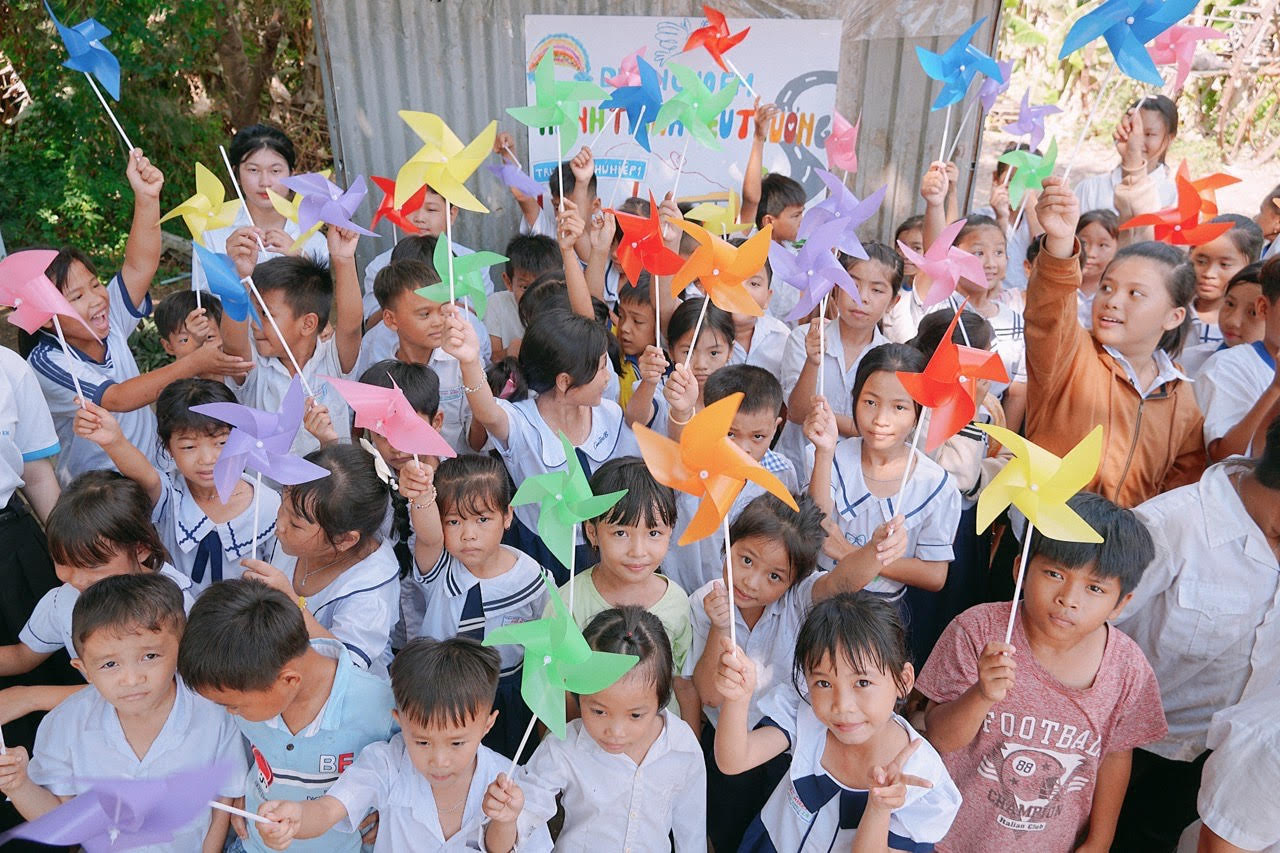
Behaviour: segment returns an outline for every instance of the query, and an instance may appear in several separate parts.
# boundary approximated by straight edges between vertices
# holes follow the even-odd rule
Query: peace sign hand
[[[922,737],[911,741],[903,748],[887,767],[873,767],[872,772],[872,779],[875,784],[869,791],[868,808],[891,812],[902,807],[905,802],[907,786],[930,788],[934,785],[930,780],[901,772],[909,757],[924,743]]]

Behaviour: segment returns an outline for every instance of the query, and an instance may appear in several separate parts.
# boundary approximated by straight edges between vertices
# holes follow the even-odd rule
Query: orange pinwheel
[[[1120,230],[1146,226],[1154,226],[1154,239],[1174,245],[1196,246],[1209,242],[1224,234],[1234,226],[1229,222],[1212,223],[1201,218],[1204,203],[1201,194],[1190,180],[1180,173],[1176,176],[1177,202],[1176,207],[1137,216],[1120,225]]]
[[[916,402],[931,410],[925,451],[931,453],[970,422],[976,411],[977,380],[1008,382],[1009,376],[1000,356],[995,352],[957,345],[951,337],[963,311],[963,304],[955,315],[924,371],[919,373],[897,372],[898,379]]]
[[[1210,219],[1218,215],[1219,210],[1216,200],[1216,190],[1238,183],[1240,179],[1224,173],[1214,173],[1196,180],[1191,179],[1188,164],[1184,159],[1180,164],[1176,174],[1190,182],[1200,196],[1201,204],[1200,211],[1203,218]]]
[[[666,247],[662,235],[657,203],[651,191],[649,195],[650,211],[648,218],[611,210],[623,232],[618,248],[618,258],[629,282],[635,283],[643,269],[657,276],[672,275],[681,269],[684,261],[679,255]]]
[[[763,310],[745,288],[743,282],[763,268],[768,255],[773,229],[770,224],[741,245],[736,247],[699,226],[680,219],[669,219],[671,223],[679,227],[696,240],[700,244],[672,279],[672,297],[676,297],[696,278],[699,287],[716,306],[726,311],[762,317]]]
[[[702,499],[698,509],[678,544],[685,545],[711,535],[721,524],[747,480],[753,481],[795,509],[797,505],[783,483],[727,437],[730,428],[744,395],[739,392],[728,396],[705,408],[686,425],[678,443],[640,425],[635,426],[635,435],[647,467],[657,482]]]

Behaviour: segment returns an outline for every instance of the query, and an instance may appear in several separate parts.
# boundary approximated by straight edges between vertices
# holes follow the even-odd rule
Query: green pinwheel
[[[481,271],[498,263],[506,262],[509,258],[492,252],[480,251],[453,257],[450,265],[452,246],[447,234],[440,234],[437,239],[433,255],[433,264],[442,281],[414,291],[419,295],[436,303],[446,303],[459,298],[469,298],[478,317],[483,320],[487,309],[487,294]]]
[[[557,128],[561,137],[561,144],[564,149],[571,149],[578,136],[580,100],[603,100],[608,93],[596,84],[585,81],[559,81],[555,80],[554,51],[547,49],[534,71],[535,101],[528,106],[507,108],[507,112],[518,121],[531,128]]]
[[[559,435],[566,458],[566,470],[526,477],[511,501],[512,507],[539,502],[538,533],[547,547],[572,574],[576,524],[600,516],[621,499],[626,489],[598,496],[593,494],[573,446],[562,431]]]
[[[521,695],[532,712],[558,737],[563,739],[566,733],[565,694],[569,692],[580,694],[596,693],[612,685],[627,673],[639,660],[637,656],[593,651],[572,619],[558,591],[544,572],[543,579],[551,604],[551,615],[538,620],[510,625],[488,633],[482,645],[522,645],[524,649]]]
[[[1043,155],[1025,150],[1015,150],[1003,153],[997,161],[1016,169],[1009,183],[1009,195],[1011,204],[1016,210],[1021,204],[1023,197],[1028,190],[1038,190],[1042,185],[1043,180],[1051,175],[1055,167],[1058,152],[1056,138],[1051,138],[1047,152]]]
[[[703,146],[713,150],[720,150],[719,139],[709,127],[729,105],[737,93],[739,82],[736,78],[716,93],[711,93],[698,74],[687,67],[670,61],[666,66],[680,85],[681,91],[663,104],[654,120],[655,128],[663,130],[676,121],[681,122],[687,132]]]

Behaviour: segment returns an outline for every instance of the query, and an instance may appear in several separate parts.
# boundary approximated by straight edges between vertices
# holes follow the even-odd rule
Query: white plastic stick
[[[946,161],[950,162],[953,156],[969,120],[973,116],[974,108],[980,102],[975,98],[970,104],[963,116],[961,125],[958,128],[945,157]]]
[[[944,124],[944,130],[940,147],[939,156],[938,160],[942,161],[947,150],[947,142],[950,128],[952,109],[952,105],[949,104],[946,109]]]
[[[447,263],[447,267],[449,286],[449,300],[451,304],[454,302],[455,296],[454,265],[454,245],[452,235],[452,217],[447,209],[446,212],[446,237],[448,242]],[[563,194],[561,197],[563,205]],[[560,211],[563,212],[563,206]]]
[[[123,129],[112,109],[100,90],[97,85],[91,74],[85,71],[85,76],[98,99],[107,113],[112,123],[124,142],[128,150],[132,151],[135,147]]]
[[[919,438],[924,420],[924,412],[922,408],[916,424],[909,449],[900,487],[893,501],[892,511],[894,515],[901,514],[901,503],[912,469]]]
[[[608,205],[605,207],[613,208],[616,198],[617,192],[625,180],[624,176],[628,162],[627,158],[625,155],[619,168],[619,173],[615,181]]]
[[[1027,564],[1031,539],[1034,528],[1033,523],[1028,519],[1024,543],[1014,590],[1009,619],[1006,630],[1004,642],[1008,644],[1011,640],[1024,578],[1027,570]]]
[[[661,280],[658,276],[651,279],[650,293],[654,304],[655,318],[655,344],[658,349],[661,349],[661,333],[662,335],[660,300],[661,286]]]
[[[197,310],[203,309],[202,302],[201,291],[198,286],[193,288],[195,295]]]
[[[731,644],[736,648],[736,608],[733,575],[733,563],[731,547],[729,517],[726,512],[723,522],[725,541],[726,569],[726,589],[728,598],[729,620]]]
[[[820,357],[818,379],[818,395],[825,397],[825,330],[828,300],[828,296],[824,295],[820,302],[819,326],[820,340]]]
[[[564,203],[565,199],[564,194],[563,174],[564,164],[564,155],[562,147],[562,138],[558,124],[555,131],[557,148],[557,174],[559,185],[559,212],[562,216],[564,212]]]
[[[52,319],[56,334],[68,363],[68,372],[72,379],[76,394],[80,401],[80,407],[84,409],[85,401],[82,389],[76,371],[76,362],[72,356],[63,331],[58,314],[53,314]]]
[[[308,397],[315,397],[314,393],[303,373],[301,368],[294,354],[285,339],[274,317],[271,313],[251,276],[244,279],[262,309],[263,314],[267,319],[285,352]]]
[[[269,824],[274,822],[260,815],[253,813],[216,801],[209,801],[209,805],[218,810],[258,823]]]
[[[1110,63],[1099,90],[1098,95],[1093,106],[1088,114],[1074,146],[1063,177],[1064,184],[1067,183],[1075,161],[1079,154],[1090,127],[1099,108],[1106,99],[1111,81],[1116,67],[1115,63]]]
[[[696,322],[691,342],[685,359],[684,366],[688,369],[696,345],[699,334],[707,313],[708,305],[710,301],[709,297],[704,296],[703,301],[698,318]]]
[[[501,147],[508,154],[509,154],[514,164],[523,171],[523,168],[515,152],[510,146],[505,145]]]
[[[683,147],[680,161],[677,165],[677,170],[675,180],[672,187],[671,196],[673,201],[677,198],[678,190],[683,172],[683,167],[686,162],[690,138],[691,135],[686,132],[685,142]]]
[[[587,147],[591,149],[594,149],[600,138],[608,129],[609,124],[613,123],[616,116],[616,111],[610,110],[606,112],[604,121],[601,128],[591,142]]]
[[[575,588],[574,578],[575,570],[577,537],[579,527],[575,523],[572,530],[570,558],[568,566],[568,607],[571,617],[573,613]],[[570,461],[566,459],[566,466]]]
[[[259,535],[259,526],[260,500],[262,485],[262,476],[261,472],[257,472],[254,499],[253,512],[253,535],[251,549],[251,559],[256,560]]]
[[[516,750],[506,775],[509,780],[513,778],[513,775],[517,767],[519,757],[522,753],[532,733],[537,722],[537,717],[533,716],[529,722]]]
[[[732,61],[728,56],[722,56],[729,69],[738,79],[746,89],[751,98],[757,98],[758,96],[745,77],[736,67]]]
[[[220,145],[219,149],[234,190],[240,201],[246,215],[253,226],[253,218],[231,164],[227,153],[225,147]],[[268,253],[260,238],[255,231],[254,234],[256,240],[262,253]]]

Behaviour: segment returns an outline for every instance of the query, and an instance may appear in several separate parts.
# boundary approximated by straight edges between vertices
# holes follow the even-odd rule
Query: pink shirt
[[[1161,739],[1167,732],[1157,681],[1140,648],[1128,636],[1110,626],[1099,670],[1091,687],[1077,690],[1063,685],[1034,659],[1020,618],[1011,640],[1017,651],[1015,684],[1003,701],[994,705],[970,746],[942,756],[964,800],[951,830],[935,849],[954,852],[1037,851],[1072,851],[1087,832],[1100,758]],[[952,702],[977,681],[978,660],[985,643],[1002,638],[1009,612],[1008,603],[990,603],[973,607],[953,620],[943,633],[915,685],[923,694],[938,703]]]

